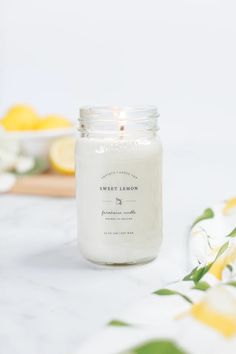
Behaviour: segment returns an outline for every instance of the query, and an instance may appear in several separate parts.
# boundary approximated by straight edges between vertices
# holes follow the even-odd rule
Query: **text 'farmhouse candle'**
[[[76,155],[78,231],[79,243],[81,251],[88,260],[101,264],[131,264],[148,262],[157,256],[161,242],[162,234],[162,152],[160,139],[158,135],[158,113],[156,108],[152,106],[142,107],[91,107],[80,108],[79,127]]]

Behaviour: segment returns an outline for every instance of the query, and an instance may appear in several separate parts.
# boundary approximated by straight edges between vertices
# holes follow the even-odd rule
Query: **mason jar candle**
[[[158,111],[154,106],[134,107],[117,107],[89,106],[80,108],[79,125],[76,152],[77,198],[78,235],[80,249],[85,258],[98,264],[119,265],[124,265],[149,262],[157,256],[162,238],[162,149],[158,131]]]

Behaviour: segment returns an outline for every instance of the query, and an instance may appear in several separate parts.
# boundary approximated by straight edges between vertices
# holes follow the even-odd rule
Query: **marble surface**
[[[208,204],[232,196],[236,193],[236,170],[234,166],[234,145],[224,143],[224,147],[218,144],[184,145],[180,143],[165,146],[164,183],[164,241],[162,250],[157,260],[147,265],[124,268],[98,267],[83,260],[79,253],[76,242],[76,219],[75,200],[32,197],[24,197],[5,195],[0,196],[0,352],[10,354],[59,354],[76,353],[80,345],[92,335],[103,325],[146,295],[160,286],[180,278],[187,268],[187,229],[193,218]]]

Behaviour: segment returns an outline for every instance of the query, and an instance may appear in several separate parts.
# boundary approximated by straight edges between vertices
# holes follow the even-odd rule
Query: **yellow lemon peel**
[[[37,114],[31,106],[18,104],[11,107],[7,112],[0,122],[3,127],[8,131],[17,131],[34,130],[39,120],[39,118]]]

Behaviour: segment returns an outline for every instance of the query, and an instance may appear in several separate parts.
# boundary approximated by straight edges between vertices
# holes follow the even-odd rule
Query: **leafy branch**
[[[200,281],[204,276],[210,269],[220,256],[222,256],[224,252],[228,249],[229,243],[229,242],[224,243],[218,252],[213,262],[210,263],[205,266],[203,266],[199,268],[198,266],[193,269],[188,275],[183,278],[184,281],[192,281],[196,284],[195,285],[200,282]]]

